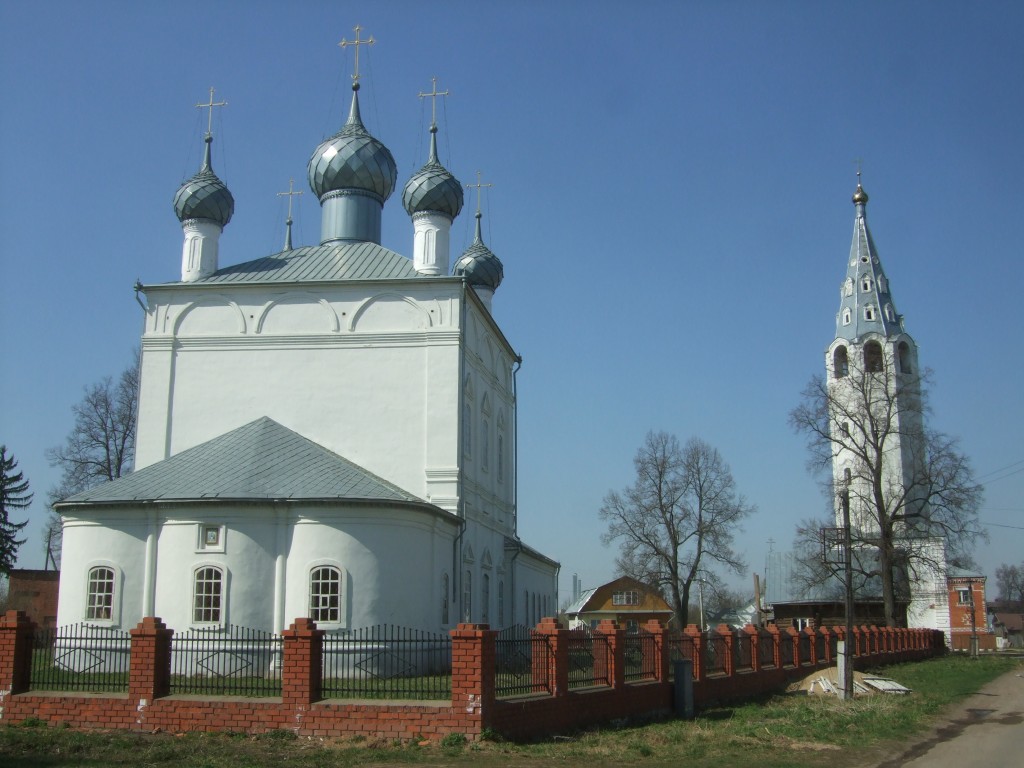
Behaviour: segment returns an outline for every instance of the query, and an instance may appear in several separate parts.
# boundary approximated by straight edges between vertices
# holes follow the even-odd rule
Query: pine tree
[[[23,473],[17,470],[17,461],[15,457],[6,453],[6,446],[0,444],[0,572],[7,574],[15,563],[17,551],[25,539],[17,539],[16,534],[26,526],[27,522],[12,523],[9,518],[10,510],[27,508],[31,503],[33,495],[29,490],[29,482],[24,478]]]

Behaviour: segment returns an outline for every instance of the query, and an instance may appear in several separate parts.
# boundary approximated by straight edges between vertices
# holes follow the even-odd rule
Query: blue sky
[[[632,481],[632,457],[650,428],[706,439],[730,461],[739,489],[759,508],[737,539],[751,566],[735,583],[746,588],[770,548],[787,549],[797,520],[819,513],[825,505],[786,417],[831,342],[853,225],[856,158],[862,158],[870,224],[898,309],[919,346],[921,363],[935,369],[932,426],[959,436],[988,492],[981,515],[992,535],[975,553],[985,572],[1024,558],[1024,369],[1021,328],[1024,95],[1024,9],[1015,3],[591,2],[60,2],[1,5],[0,276],[0,440],[17,456],[37,495],[19,565],[41,568],[45,490],[57,480],[43,452],[64,439],[84,386],[124,369],[140,336],[142,319],[131,285],[178,279],[182,236],[170,202],[180,182],[198,169],[205,118],[195,107],[213,85],[229,105],[215,114],[214,168],[234,193],[237,209],[221,240],[221,265],[245,261],[281,249],[289,177],[297,180],[296,245],[319,240],[319,207],[305,184],[306,160],[319,141],[339,128],[347,109],[352,58],[336,46],[359,23],[378,43],[361,54],[363,122],[393,151],[402,184],[426,159],[431,76],[452,95],[439,110],[441,160],[466,184],[484,173],[484,238],[505,264],[505,280],[494,299],[494,314],[525,362],[519,375],[521,536],[562,562],[561,593],[568,596],[573,572],[589,587],[613,576],[615,550],[602,547],[597,511],[606,492]],[[385,207],[383,245],[409,255],[413,228],[396,193]],[[453,252],[472,239],[472,197],[453,228]]]

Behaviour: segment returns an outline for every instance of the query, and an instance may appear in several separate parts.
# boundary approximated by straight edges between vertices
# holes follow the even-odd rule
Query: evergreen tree
[[[17,551],[25,539],[17,539],[16,535],[28,522],[12,523],[9,518],[10,510],[27,508],[31,503],[33,495],[29,490],[29,482],[24,478],[23,473],[17,470],[17,461],[15,457],[6,453],[6,446],[0,444],[0,572],[8,574],[15,563]]]

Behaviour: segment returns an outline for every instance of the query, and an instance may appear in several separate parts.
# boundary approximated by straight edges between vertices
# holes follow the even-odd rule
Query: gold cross
[[[289,192],[278,192],[276,196],[287,196],[289,205],[288,212],[288,219],[291,220],[292,216],[292,197],[298,195],[302,195],[304,191],[293,191],[294,178],[289,179]]]
[[[448,90],[441,92],[437,91],[436,86],[437,78],[432,76],[432,83],[433,85],[431,93],[425,93],[421,92],[418,94],[420,98],[428,97],[432,98],[432,125],[436,125],[436,96],[446,96],[450,94]]]
[[[484,188],[494,187],[492,183],[485,184],[481,183],[481,173],[478,169],[477,174],[477,184],[467,184],[465,188],[476,188],[477,192],[477,212],[479,215],[481,208],[480,204],[481,198],[481,189]]]
[[[226,101],[218,102],[213,102],[214,88],[211,86],[209,90],[210,95],[209,98],[209,102],[205,104],[199,103],[195,105],[198,108],[209,108],[207,134],[210,134],[212,130],[212,111],[214,107],[220,107],[228,105]]]
[[[365,40],[360,40],[359,36],[361,31],[361,26],[358,25],[353,28],[356,34],[356,39],[353,41],[348,41],[344,38],[338,45],[343,48],[351,45],[355,47],[355,52],[354,73],[352,76],[353,81],[357,83],[359,79],[359,45],[374,45],[375,39],[371,36]]]

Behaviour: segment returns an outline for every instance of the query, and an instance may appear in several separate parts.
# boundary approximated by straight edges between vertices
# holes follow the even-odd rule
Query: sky
[[[730,582],[748,592],[769,551],[789,549],[797,522],[827,509],[802,441],[786,421],[832,340],[852,232],[858,159],[869,199],[868,219],[895,301],[925,365],[935,370],[930,426],[958,437],[987,493],[979,516],[991,535],[974,550],[984,573],[1024,560],[1024,356],[1021,313],[1024,152],[1024,6],[1010,2],[504,2],[386,2],[224,0],[37,2],[0,4],[0,233],[0,436],[37,492],[18,566],[42,568],[46,491],[59,479],[44,451],[63,442],[84,388],[130,363],[143,323],[131,286],[179,279],[182,235],[170,203],[180,183],[199,168],[209,87],[229,105],[214,114],[214,168],[235,195],[235,214],[219,242],[222,267],[270,254],[282,247],[289,178],[296,182],[295,245],[318,242],[319,206],[306,184],[306,162],[319,141],[339,129],[348,111],[352,51],[336,45],[358,25],[377,42],[360,50],[362,120],[396,157],[400,187],[427,159],[431,77],[451,95],[438,103],[440,160],[465,184],[483,174],[484,241],[504,262],[505,279],[494,298],[494,315],[524,362],[519,375],[519,534],[561,564],[560,595],[568,597],[574,573],[589,588],[614,577],[616,548],[602,546],[598,512],[605,494],[633,482],[633,457],[650,429],[701,438],[720,449],[741,492],[758,508],[735,539],[749,566]],[[384,206],[383,246],[410,255],[413,231],[398,192]],[[472,241],[474,196],[451,230],[453,255]]]

